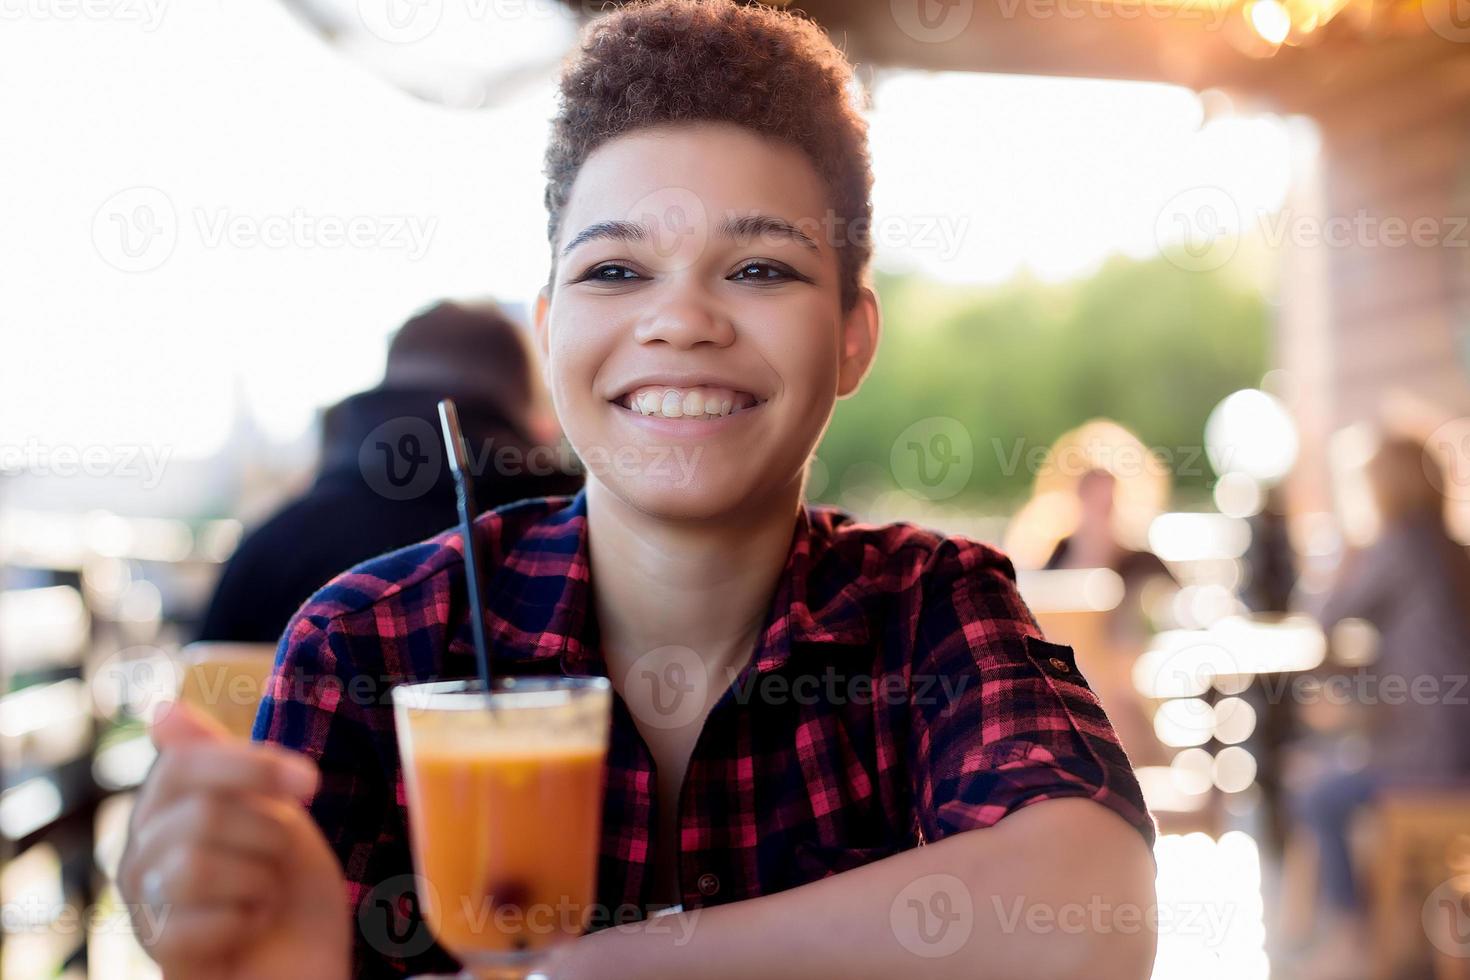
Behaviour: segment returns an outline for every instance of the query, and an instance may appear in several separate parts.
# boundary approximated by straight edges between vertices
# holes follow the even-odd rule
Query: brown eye
[[[635,280],[641,278],[635,271],[626,266],[610,263],[591,268],[574,282],[587,282],[620,283]]]
[[[762,262],[749,262],[744,265],[729,278],[734,281],[779,282],[797,278],[793,272],[785,267],[774,263]]]

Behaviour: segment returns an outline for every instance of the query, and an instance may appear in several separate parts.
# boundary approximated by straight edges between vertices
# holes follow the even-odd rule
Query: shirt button
[[[707,872],[700,875],[697,881],[697,888],[700,893],[707,897],[713,896],[719,892],[720,888],[720,880],[715,874]]]
[[[1066,673],[1070,671],[1069,666],[1065,660],[1057,657],[1053,657],[1049,659],[1049,665],[1059,672]]]

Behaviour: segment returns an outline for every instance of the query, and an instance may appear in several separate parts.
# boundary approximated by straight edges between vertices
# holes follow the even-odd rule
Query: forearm
[[[1058,800],[1029,807],[990,829],[966,833],[785,892],[738,903],[663,917],[595,934],[579,943],[562,977],[812,977],[889,978],[893,976],[1015,978],[1143,980],[1149,973],[1154,948],[1152,870],[1143,841],[1117,817],[1088,801]],[[1103,841],[1091,833],[1101,825]]]

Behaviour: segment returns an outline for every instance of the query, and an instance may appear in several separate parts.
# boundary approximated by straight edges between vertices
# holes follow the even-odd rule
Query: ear
[[[534,306],[532,322],[534,341],[543,377],[544,388],[549,392],[551,388],[548,325],[551,287],[549,283],[542,287],[538,293]]]
[[[838,398],[845,398],[855,393],[871,367],[878,345],[881,326],[881,311],[877,296],[871,287],[865,285],[860,287],[857,297],[851,309],[844,314],[841,336],[841,353],[838,378]]]

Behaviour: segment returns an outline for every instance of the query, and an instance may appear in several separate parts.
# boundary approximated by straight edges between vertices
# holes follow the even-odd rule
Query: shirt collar
[[[486,588],[486,623],[495,658],[523,662],[561,657],[565,673],[605,673],[591,604],[590,567],[588,556],[586,491],[584,487],[561,508],[532,523],[509,550]],[[798,510],[791,543],[757,647],[755,671],[765,673],[785,665],[797,644],[866,645],[871,634],[862,598],[872,587],[857,571],[822,564],[838,524],[848,519],[837,510],[804,506]],[[455,634],[451,651],[473,656],[471,636],[467,621]]]

